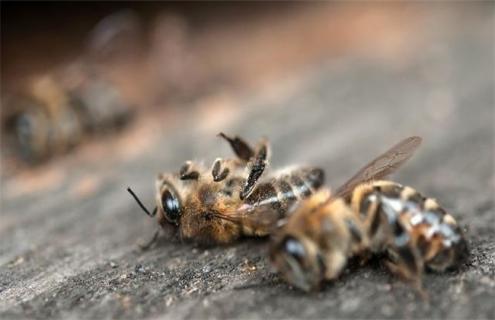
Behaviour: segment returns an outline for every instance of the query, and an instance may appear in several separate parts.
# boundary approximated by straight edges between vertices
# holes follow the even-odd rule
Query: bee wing
[[[360,184],[381,179],[393,173],[399,168],[410,158],[421,143],[422,138],[415,136],[411,136],[401,141],[385,152],[370,162],[357,172],[356,174],[340,187],[337,190],[332,198],[336,198],[341,197],[345,198],[349,196],[352,191]]]

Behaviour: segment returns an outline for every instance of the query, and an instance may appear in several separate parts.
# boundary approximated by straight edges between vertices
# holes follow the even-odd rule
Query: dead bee
[[[6,144],[10,146],[12,151],[28,162],[36,163],[46,159],[53,155],[64,153],[78,144],[87,136],[94,133],[119,129],[129,122],[132,116],[132,110],[123,102],[117,89],[97,75],[80,74],[82,80],[77,85],[71,86],[64,78],[51,74],[45,74],[32,79],[21,92],[11,96],[7,101],[8,111],[2,122],[7,139]]]
[[[421,278],[424,268],[441,271],[458,266],[467,254],[466,242],[454,218],[430,198],[426,198],[411,188],[392,182],[379,180],[398,169],[402,164],[410,158],[421,142],[420,137],[411,137],[402,141],[364,167],[332,195],[328,189],[324,189],[301,202],[299,206],[274,235],[274,239],[270,251],[270,260],[275,267],[289,283],[305,291],[317,289],[323,281],[337,278],[341,273],[349,258],[359,256],[366,257],[370,254],[384,253],[388,258],[386,264],[392,272],[411,282],[422,294]]]
[[[14,95],[8,102],[9,110],[5,121],[6,135],[9,139],[8,143],[21,158],[32,163],[45,159],[52,154],[64,152],[80,142],[82,135],[81,121],[75,110],[71,108],[69,96],[56,80],[51,75],[44,75],[33,80],[22,94]]]
[[[177,228],[181,239],[194,241],[203,245],[230,243],[242,236],[267,236],[271,227],[270,223],[285,217],[294,203],[309,196],[323,184],[325,174],[321,169],[309,167],[294,167],[270,174],[266,174],[270,153],[268,142],[263,139],[255,149],[239,137],[231,138],[222,133],[219,136],[225,139],[230,145],[237,157],[233,159],[216,159],[210,169],[198,163],[187,161],[177,173],[160,174],[156,182],[156,207],[151,213],[141,203],[129,187],[128,190],[145,212],[151,216],[157,215],[159,224],[164,228],[171,224]],[[251,215],[258,217],[256,221],[250,220]],[[156,232],[152,242],[158,236]]]

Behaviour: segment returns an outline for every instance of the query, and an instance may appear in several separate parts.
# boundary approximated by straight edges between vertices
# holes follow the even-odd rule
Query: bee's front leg
[[[389,260],[385,261],[386,266],[390,272],[400,277],[404,281],[412,285],[412,286],[423,300],[428,300],[429,298],[428,293],[424,290],[422,282],[422,274],[423,268],[417,257],[416,258],[411,247],[403,247],[398,250],[394,256],[395,261]]]
[[[211,173],[214,181],[217,182],[224,180],[229,174],[230,172],[228,160],[224,160],[220,158],[217,158],[214,162],[213,164]]]
[[[182,167],[180,168],[179,175],[181,180],[198,180],[199,176],[199,172],[198,171],[195,167],[193,162],[191,161],[186,161]]]

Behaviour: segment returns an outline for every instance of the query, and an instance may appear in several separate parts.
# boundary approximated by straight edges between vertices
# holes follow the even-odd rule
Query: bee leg
[[[252,148],[244,140],[237,136],[233,138],[230,137],[221,132],[217,135],[225,139],[230,145],[237,157],[245,161],[249,161],[250,158],[254,156],[254,152]]]
[[[241,200],[245,199],[251,194],[255,187],[259,179],[263,173],[268,163],[268,155],[269,153],[267,141],[263,141],[260,146],[254,158],[252,158],[248,164],[248,166],[250,169],[248,177],[240,194]]]
[[[228,175],[230,171],[228,167],[224,166],[226,165],[225,161],[220,158],[218,158],[214,161],[213,165],[212,170],[213,181],[218,182],[224,180]]]
[[[198,180],[199,176],[199,172],[195,170],[194,171],[193,163],[190,161],[186,161],[179,171],[179,175],[181,180]]]
[[[364,249],[358,254],[359,260],[359,266],[362,267],[368,264],[372,258],[372,254],[368,249]]]
[[[413,287],[419,295],[425,301],[429,299],[429,295],[424,289],[422,283],[422,270],[416,262],[414,265],[409,261],[411,256],[408,251],[412,254],[410,248],[406,249],[400,248],[396,257],[398,262],[393,262],[390,260],[385,261],[386,266],[390,272],[398,276]]]
[[[160,232],[159,228],[158,230],[156,230],[152,238],[146,242],[144,243],[138,243],[139,248],[143,251],[145,251],[149,249],[154,244],[155,244],[158,238]]]

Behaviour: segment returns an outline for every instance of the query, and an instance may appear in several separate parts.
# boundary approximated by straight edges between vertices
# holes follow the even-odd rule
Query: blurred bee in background
[[[25,93],[9,97],[7,101],[7,114],[4,119],[3,127],[9,146],[26,161],[35,162],[45,158],[50,154],[69,149],[80,141],[82,136],[82,129],[75,111],[69,107],[70,101],[68,96],[51,76],[43,76],[30,83]]]
[[[119,129],[129,122],[133,114],[131,109],[121,98],[119,91],[112,85],[100,77],[83,72],[83,68],[77,68],[79,73],[77,84],[52,74],[47,74],[34,78],[20,94],[12,95],[6,102],[8,107],[3,119],[3,125],[4,133],[11,150],[29,163],[35,163],[46,159],[55,154],[64,153],[80,143],[83,139],[91,134]]]
[[[233,159],[216,159],[210,169],[199,163],[187,161],[177,173],[160,174],[156,181],[156,208],[151,212],[145,208],[129,187],[128,190],[145,212],[150,216],[157,216],[159,224],[164,228],[170,225],[175,226],[182,240],[191,240],[201,245],[222,244],[230,243],[242,236],[265,236],[269,234],[272,222],[285,217],[295,203],[309,196],[319,189],[325,180],[323,170],[312,167],[292,167],[266,175],[270,154],[268,142],[263,139],[255,149],[239,137],[231,138],[221,132],[220,136],[228,142],[236,155]],[[150,243],[145,248],[155,240],[159,232],[157,232]],[[258,219],[252,220],[252,216]]]
[[[112,74],[128,65],[133,56],[136,61],[140,57],[139,51],[142,46],[138,40],[142,38],[139,18],[131,11],[126,10],[109,15],[99,22],[89,34],[88,43],[81,55],[68,64],[64,64],[38,75],[30,77],[27,81],[11,81],[10,86],[6,93],[7,98],[2,98],[2,126],[5,145],[9,146],[9,153],[18,155],[29,163],[37,163],[47,159],[54,155],[66,152],[91,135],[113,132],[122,128],[133,118],[135,109],[124,97],[116,84],[117,77]]]
[[[335,279],[339,276],[351,257],[360,257],[365,261],[370,255],[385,254],[387,267],[393,272],[414,285],[423,296],[421,277],[424,269],[443,271],[458,266],[468,254],[467,246],[461,230],[453,217],[449,214],[433,199],[425,197],[413,189],[394,182],[379,180],[395,171],[410,158],[421,142],[420,137],[411,137],[402,141],[368,164],[332,195],[328,189],[321,190],[300,203],[298,207],[274,233],[270,253],[270,260],[286,281],[303,290],[308,291],[318,289],[323,281]]]

